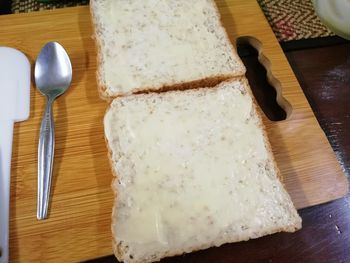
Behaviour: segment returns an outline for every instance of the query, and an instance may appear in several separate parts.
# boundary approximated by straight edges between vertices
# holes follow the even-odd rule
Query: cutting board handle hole
[[[292,111],[292,105],[283,97],[281,83],[271,74],[271,62],[263,53],[263,45],[258,39],[248,36],[238,37],[236,41],[237,51],[247,69],[246,75],[249,81],[254,97],[268,119],[272,121],[281,121],[287,119],[290,115]]]

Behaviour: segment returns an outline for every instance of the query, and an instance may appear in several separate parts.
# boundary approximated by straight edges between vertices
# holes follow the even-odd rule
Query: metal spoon
[[[40,220],[47,218],[50,195],[51,181],[53,168],[54,148],[55,143],[54,130],[54,124],[52,110],[52,104],[55,99],[66,91],[70,85],[72,77],[72,68],[70,60],[64,48],[58,42],[48,42],[42,49],[36,60],[35,69],[35,82],[38,89],[47,99],[47,103],[40,130],[40,135],[38,149],[38,178],[37,201],[37,219]]]

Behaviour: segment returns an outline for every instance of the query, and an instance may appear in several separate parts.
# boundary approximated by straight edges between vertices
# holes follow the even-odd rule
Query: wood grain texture
[[[54,114],[56,126],[56,144],[51,212],[48,220],[36,221],[37,146],[40,123],[44,109],[45,99],[32,85],[31,96],[31,115],[29,120],[15,125],[12,168],[10,238],[10,256],[12,262],[71,262],[94,258],[111,254],[110,218],[113,196],[110,186],[112,178],[103,133],[102,119],[108,105],[99,98],[95,81],[96,57],[88,7],[80,7],[57,10],[0,17],[0,45],[15,47],[24,52],[33,64],[42,46],[49,41],[58,41],[65,47],[72,61],[73,67],[73,82],[71,88],[54,103]],[[264,118],[271,144],[288,190],[298,208],[305,207],[338,198],[347,192],[347,182],[323,132],[319,126],[269,26],[255,1],[227,1],[221,0],[217,2],[226,28],[232,40],[239,36],[255,36],[262,44],[262,52],[270,60],[272,73],[281,84],[283,95],[293,108],[287,120],[279,122],[272,122]]]

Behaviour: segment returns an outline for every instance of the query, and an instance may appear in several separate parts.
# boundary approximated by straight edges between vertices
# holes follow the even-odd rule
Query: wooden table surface
[[[162,262],[172,263],[183,262],[185,257],[187,262],[199,263],[212,262],[232,262],[233,257],[236,262],[323,262],[327,263],[338,262],[350,262],[350,193],[343,198],[324,204],[300,210],[298,210],[303,220],[303,229],[293,234],[282,233],[240,243],[223,245],[223,246],[163,260]],[[348,43],[318,48],[317,47],[285,52],[285,53],[302,88],[310,103],[321,126],[325,132],[347,176],[350,170],[350,60],[350,42]],[[253,84],[261,80],[262,73],[260,73],[254,56],[245,54],[243,59],[248,68],[248,77],[254,89],[259,89]],[[91,262],[117,262],[113,256],[92,260]]]

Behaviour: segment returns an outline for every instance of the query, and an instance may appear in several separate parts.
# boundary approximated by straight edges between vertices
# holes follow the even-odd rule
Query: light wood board
[[[74,262],[112,254],[110,229],[113,194],[110,187],[112,176],[109,166],[104,138],[102,119],[108,104],[99,99],[95,80],[96,56],[88,7],[79,7],[16,15],[0,16],[0,45],[14,47],[25,53],[33,64],[42,46],[49,41],[58,41],[65,47],[71,58],[73,66],[73,82],[69,91],[54,103],[54,114],[56,125],[56,146],[54,175],[50,219],[43,221],[36,221],[37,149],[39,129],[46,99],[32,85],[31,94],[31,112],[29,120],[15,125],[11,182],[10,257],[12,262]],[[272,147],[287,188],[296,206],[301,208],[329,201],[341,197],[347,192],[348,183],[323,132],[319,126],[309,105],[275,37],[255,0],[243,0],[237,1],[217,0],[224,24],[232,41],[239,36],[253,36],[261,41],[263,54],[270,62],[261,57],[264,63],[270,63],[271,74],[279,81],[273,80],[275,84],[281,83],[283,95],[291,106],[288,119],[280,122],[272,122],[264,117]]]

